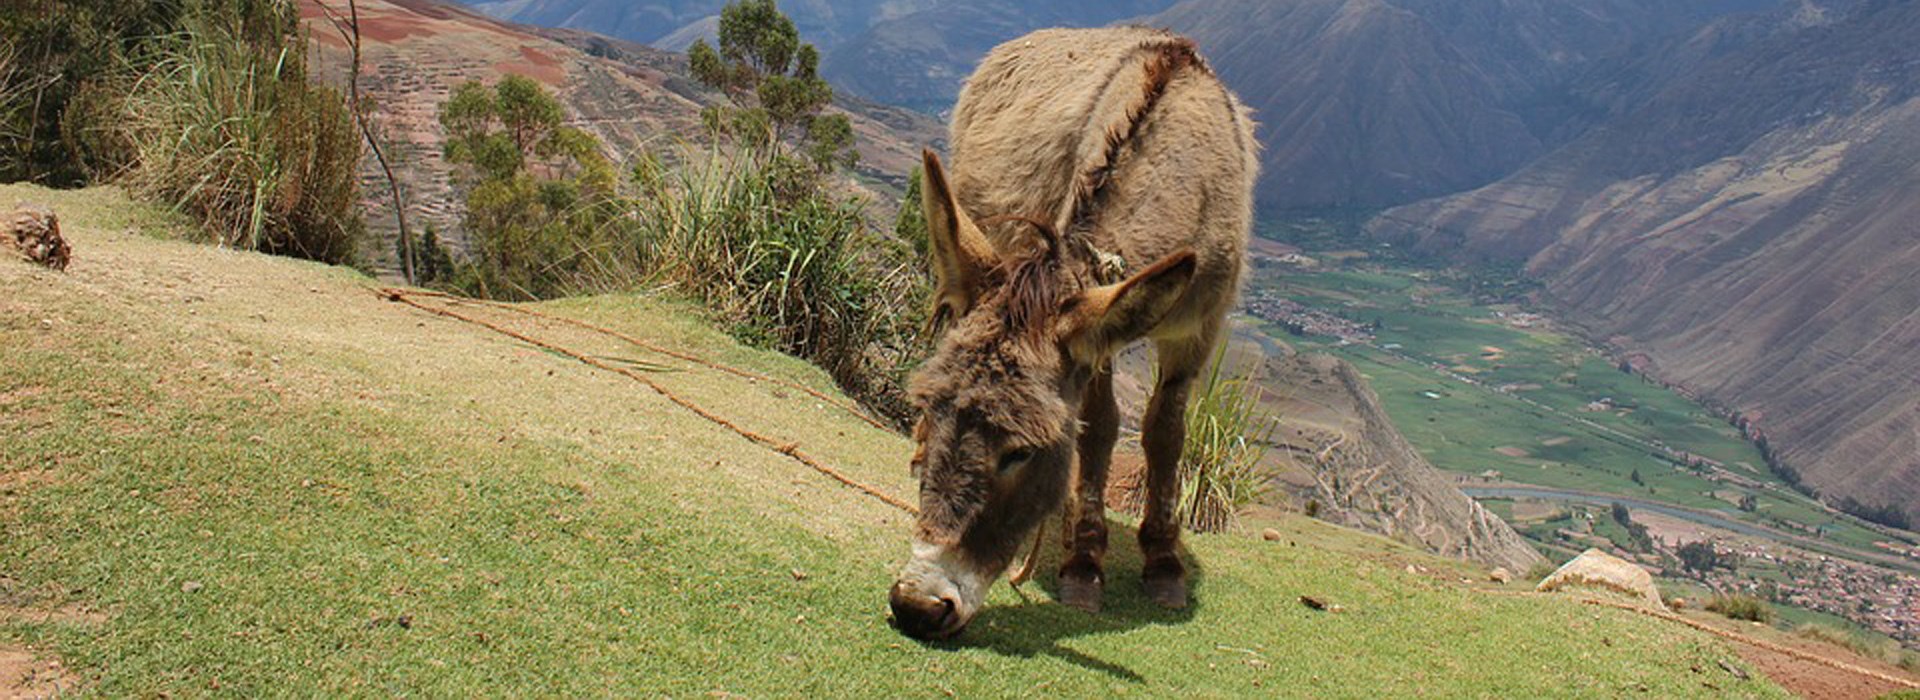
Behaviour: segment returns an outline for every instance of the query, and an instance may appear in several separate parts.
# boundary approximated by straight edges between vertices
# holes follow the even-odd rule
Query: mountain
[[[783,2],[805,39],[823,49],[821,72],[845,94],[935,114],[949,107],[980,57],[991,47],[1037,28],[1134,22],[1171,28],[1196,38],[1212,65],[1255,111],[1266,150],[1258,201],[1270,215],[1299,210],[1374,210],[1484,185],[1507,175],[1621,109],[1635,105],[1672,74],[1666,65],[1639,62],[1654,50],[1719,18],[1774,7],[1783,0],[1595,0],[1575,4],[1561,0],[1173,0],[1058,0],[1030,3],[984,0],[938,3],[916,0]],[[581,28],[678,50],[711,32],[721,1],[499,0],[474,4],[491,15],[533,24]],[[1704,57],[1745,37],[1730,26],[1723,42],[1704,41],[1695,47]]]
[[[465,246],[457,234],[458,202],[448,165],[442,160],[438,108],[454,87],[465,80],[493,81],[506,74],[525,75],[541,82],[566,106],[572,123],[595,135],[617,161],[645,149],[672,149],[682,142],[700,143],[705,137],[699,110],[724,98],[689,79],[683,56],[587,32],[530,27],[501,21],[459,5],[433,0],[359,0],[363,47],[361,88],[377,110],[375,118],[404,189],[412,223],[419,228],[431,222],[451,235],[454,248]],[[906,110],[843,99],[834,106],[852,117],[861,165],[841,186],[850,193],[864,193],[873,204],[869,212],[885,220],[923,146],[944,139],[944,128],[933,120]],[[313,60],[316,74],[331,84],[343,85],[349,62],[345,42],[326,20],[320,1],[301,0],[302,15],[317,46]],[[366,220],[385,235],[367,252],[377,265],[391,266],[393,217],[387,184],[371,157],[362,165]]]
[[[1583,98],[1578,89],[1589,70],[1666,36],[1687,33],[1717,16],[1771,5],[1763,0],[1680,3],[1663,0],[1602,0],[1574,3],[1540,0],[1187,0],[1147,20],[1194,37],[1214,68],[1255,112],[1264,153],[1259,195],[1262,210],[1375,209],[1483,185],[1510,173],[1567,137],[1567,130],[1607,107]]]
[[[1669,83],[1648,101],[1496,183],[1477,190],[1389,210],[1368,225],[1373,236],[1431,251],[1518,261],[1545,283],[1545,299],[1650,373],[1737,416],[1810,485],[1831,496],[1899,507],[1920,518],[1920,275],[1920,198],[1920,84],[1913,80],[1920,63],[1920,2],[1879,0],[1848,4],[1798,2],[1773,30]]]
[[[952,105],[961,83],[981,57],[995,45],[1035,29],[1053,26],[1098,26],[1126,18],[1141,17],[1167,8],[1174,0],[1046,0],[1039,2],[1011,2],[1004,0],[964,0],[956,3],[927,0],[790,0],[778,6],[794,20],[803,40],[816,44],[823,51],[822,74],[843,91],[875,101],[937,113]],[[724,0],[625,2],[617,0],[483,0],[469,3],[477,10],[505,20],[541,26],[583,29],[672,51],[684,51],[697,38],[712,38]]]
[[[728,0],[478,0],[467,3],[487,15],[514,22],[556,28],[582,29],[633,42],[650,44],[704,23],[709,25]],[[932,0],[788,0],[779,3],[779,9],[793,19],[803,39],[826,49],[865,30],[875,22],[887,20],[938,5]]]
[[[1169,6],[1172,0],[1060,0],[1026,3],[976,0],[936,4],[920,11],[878,21],[863,32],[828,48],[822,63],[822,74],[840,87],[867,98],[939,114],[955,101],[963,82],[984,55],[994,46],[1039,28],[1100,26],[1157,12]]]

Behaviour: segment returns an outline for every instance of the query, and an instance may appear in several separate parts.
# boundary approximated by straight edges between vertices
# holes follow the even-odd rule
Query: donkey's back
[[[1163,31],[1126,26],[1122,28],[1041,30],[1001,45],[990,53],[963,88],[951,123],[952,180],[961,205],[978,221],[1000,216],[1033,217],[1123,259],[1136,269],[1184,248],[1196,252],[1198,268],[1191,291],[1155,336],[1194,333],[1203,321],[1214,323],[1233,303],[1251,219],[1252,190],[1257,164],[1251,121],[1237,100],[1200,59],[1191,40]],[[987,226],[986,234],[998,245],[1015,235],[1013,226]]]

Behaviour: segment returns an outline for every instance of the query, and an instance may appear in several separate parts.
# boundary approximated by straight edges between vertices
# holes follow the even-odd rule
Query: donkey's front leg
[[[1143,558],[1142,581],[1147,596],[1162,607],[1183,608],[1188,604],[1187,573],[1177,553],[1180,528],[1176,513],[1181,494],[1179,464],[1184,448],[1186,430],[1185,413],[1191,386],[1209,355],[1209,343],[1187,340],[1156,343],[1159,380],[1143,418],[1142,444],[1146,453],[1146,506],[1139,537]]]
[[[1081,410],[1082,429],[1077,444],[1078,473],[1065,534],[1067,557],[1059,573],[1060,600],[1065,604],[1091,612],[1098,612],[1101,603],[1104,580],[1102,564],[1108,542],[1104,497],[1113,448],[1118,438],[1119,418],[1112,385],[1113,377],[1109,367],[1097,372],[1088,387]]]

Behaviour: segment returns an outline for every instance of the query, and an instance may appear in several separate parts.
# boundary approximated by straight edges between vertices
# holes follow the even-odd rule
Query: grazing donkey
[[[952,172],[927,152],[923,196],[936,284],[932,326],[942,335],[934,354],[912,380],[911,394],[919,410],[913,467],[921,479],[920,512],[909,562],[890,591],[895,626],[917,638],[947,638],[957,633],[979,612],[987,587],[1005,571],[1027,537],[1073,491],[1059,591],[1064,602],[1093,612],[1100,607],[1107,536],[1104,491],[1119,424],[1109,359],[1127,343],[1146,337],[1155,343],[1159,378],[1143,420],[1148,505],[1140,532],[1145,592],[1161,606],[1187,605],[1186,571],[1176,552],[1179,526],[1174,518],[1189,389],[1209,357],[1238,290],[1251,214],[1251,192],[1257,166],[1250,121],[1236,98],[1211,74],[1188,39],[1144,28],[1039,31],[996,47],[969,80],[952,115]]]

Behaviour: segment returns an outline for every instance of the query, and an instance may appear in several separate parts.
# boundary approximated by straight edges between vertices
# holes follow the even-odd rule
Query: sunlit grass
[[[1703,691],[1701,669],[1735,657],[1717,639],[1633,613],[1595,609],[1570,599],[1486,595],[1454,582],[1478,573],[1386,540],[1300,518],[1257,521],[1280,537],[1188,536],[1197,605],[1180,613],[1158,610],[1139,589],[1129,522],[1116,522],[1106,611],[1094,616],[1051,603],[1047,575],[1021,592],[995,587],[984,615],[954,644],[918,645],[885,625],[885,590],[907,549],[910,519],[671,405],[623,377],[381,300],[372,281],[335,268],[105,232],[96,224],[128,205],[112,192],[58,193],[8,187],[0,197],[45,197],[67,208],[77,262],[65,275],[0,260],[0,283],[17,292],[0,301],[0,469],[0,605],[38,610],[81,605],[99,617],[0,617],[0,642],[56,654],[97,695],[701,696],[720,692],[765,697],[1095,695],[1376,697],[1382,695],[1491,696],[1689,696]],[[677,368],[658,380],[725,415],[800,443],[857,478],[895,493],[911,493],[906,440],[779,389]],[[795,359],[738,345],[676,304],[622,295],[541,305],[744,367],[828,388],[825,374]],[[637,349],[555,326],[530,329],[598,356],[637,358]],[[1711,677],[1722,693],[1779,698],[1766,681]],[[1341,605],[1342,613],[1314,611],[1295,602],[1303,594]],[[1439,575],[1408,574],[1409,562]]]

